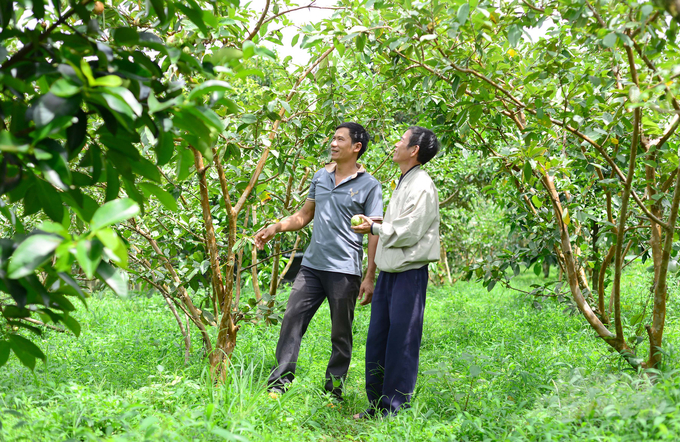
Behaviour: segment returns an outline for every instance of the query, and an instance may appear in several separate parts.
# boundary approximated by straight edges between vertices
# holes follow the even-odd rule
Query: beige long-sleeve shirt
[[[379,235],[379,239],[375,261],[378,268],[382,271],[395,273],[422,267],[430,262],[437,262],[440,258],[439,226],[440,222],[438,193],[436,187],[426,171],[417,166],[404,176],[393,193],[381,225],[376,224],[373,230]]]

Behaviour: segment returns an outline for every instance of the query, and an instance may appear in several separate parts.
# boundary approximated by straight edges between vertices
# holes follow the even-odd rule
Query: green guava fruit
[[[351,218],[351,224],[352,226],[356,226],[360,225],[364,223],[364,220],[358,215],[356,215]]]

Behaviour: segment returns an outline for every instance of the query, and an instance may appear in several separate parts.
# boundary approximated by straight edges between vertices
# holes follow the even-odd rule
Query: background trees
[[[512,268],[517,275],[519,259],[527,264],[554,253],[564,273],[575,304],[599,336],[635,366],[654,367],[659,363],[667,291],[666,274],[677,269],[673,245],[680,192],[678,188],[676,131],[678,124],[676,90],[677,24],[648,3],[592,3],[587,2],[549,2],[539,5],[522,2],[463,4],[458,7],[434,3],[411,6],[406,18],[384,13],[369,25],[375,27],[370,40],[381,73],[398,88],[408,86],[429,92],[430,120],[443,133],[455,132],[478,146],[481,154],[493,158],[505,176],[495,183],[509,186],[516,200],[506,204],[515,215],[514,228],[528,236],[519,249],[504,251],[470,268],[491,290],[496,281],[511,279],[505,269]],[[644,361],[635,354],[634,347],[641,342],[644,314],[625,329],[620,300],[622,271],[629,255],[652,259],[654,278],[650,285],[653,296],[652,316],[645,326],[649,351]]]

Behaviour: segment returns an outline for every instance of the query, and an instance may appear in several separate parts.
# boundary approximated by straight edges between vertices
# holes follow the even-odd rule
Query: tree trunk
[[[657,368],[662,356],[660,352],[662,343],[666,311],[667,285],[667,275],[673,243],[675,230],[680,202],[680,173],[677,173],[676,180],[668,223],[670,229],[666,233],[660,269],[654,292],[654,304],[652,320],[652,324],[646,326],[650,344],[649,357],[647,362],[647,366],[653,368]]]
[[[251,255],[252,265],[251,269],[252,281],[253,289],[255,294],[255,298],[258,303],[262,300],[261,291],[259,284],[257,266],[257,249],[253,244],[252,246]],[[256,208],[254,205],[252,208],[252,213],[253,225],[257,225],[257,217]]]
[[[232,291],[225,292],[225,287],[222,277],[219,260],[219,256],[210,206],[206,174],[207,169],[204,165],[203,158],[200,152],[192,147],[195,164],[199,181],[200,197],[204,223],[206,231],[206,238],[210,263],[212,272],[212,284],[215,291],[220,309],[219,331],[215,349],[210,356],[210,363],[213,376],[217,379],[224,379],[226,375],[225,362],[229,359],[235,345],[238,327],[234,325],[231,311]],[[234,253],[230,249],[230,254]],[[233,271],[233,263],[231,266]]]

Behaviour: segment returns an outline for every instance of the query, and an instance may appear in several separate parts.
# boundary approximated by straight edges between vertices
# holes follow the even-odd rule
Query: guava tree
[[[31,323],[61,322],[78,335],[80,327],[69,313],[76,308],[68,298],[86,296],[71,275],[97,276],[119,295],[127,293],[127,282],[119,270],[128,268],[127,242],[113,225],[142,213],[150,196],[173,209],[181,192],[163,180],[163,167],[170,164],[186,171],[188,161],[212,160],[213,148],[224,127],[214,108],[235,112],[237,106],[224,94],[231,89],[225,81],[241,69],[242,50],[220,44],[210,59],[198,61],[184,43],[166,44],[161,38],[210,33],[208,26],[219,27],[216,17],[225,17],[224,34],[248,21],[249,15],[238,15],[238,4],[154,1],[141,8],[136,2],[120,1],[107,6],[93,1],[72,2],[56,1],[4,2],[0,14],[2,42],[0,49],[0,87],[2,91],[0,147],[3,156],[0,179],[1,211],[7,222],[3,228],[0,280],[2,317],[8,326],[2,328],[0,344],[0,365],[6,362],[11,350],[27,367],[34,368],[36,358],[46,358],[40,349],[18,332],[18,326],[40,333]],[[267,53],[248,40],[244,51]],[[206,80],[194,87],[196,76]]]

